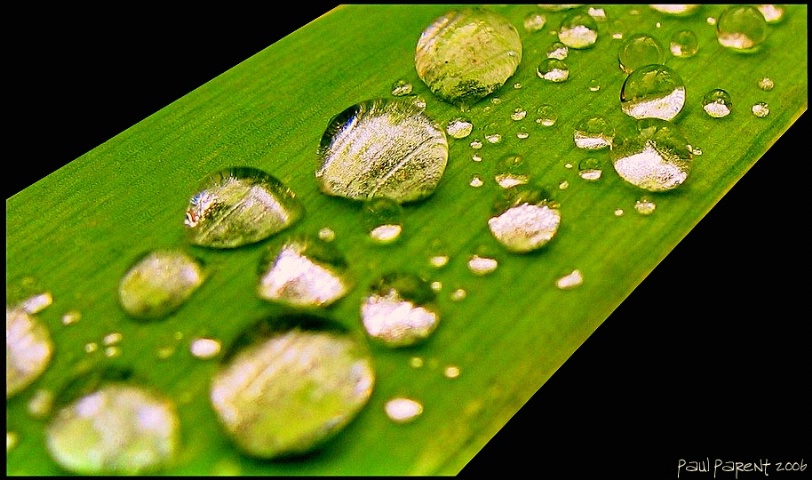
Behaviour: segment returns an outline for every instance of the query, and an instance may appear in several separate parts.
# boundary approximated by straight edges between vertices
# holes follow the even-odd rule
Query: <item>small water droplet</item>
[[[505,156],[496,164],[494,178],[498,185],[503,188],[509,188],[513,186],[527,183],[529,180],[527,169],[522,156],[515,154],[509,154]]]
[[[783,20],[785,11],[783,6],[774,4],[760,4],[756,7],[763,16],[765,20],[768,24],[774,24],[779,23]]]
[[[385,411],[387,416],[393,421],[397,423],[407,423],[415,420],[423,411],[423,406],[419,401],[404,397],[396,397],[387,401],[385,405]]]
[[[591,48],[596,43],[598,36],[598,27],[595,19],[588,14],[580,11],[574,11],[566,16],[562,21],[558,33],[558,40],[570,48],[581,49]]]
[[[537,124],[547,127],[553,126],[557,121],[558,117],[558,113],[556,108],[551,105],[545,104],[540,106],[539,106],[536,112],[537,116],[536,121]]]
[[[157,353],[157,357],[160,359],[166,359],[172,356],[175,352],[175,347],[173,346],[162,346],[164,347],[159,347],[156,353]]]
[[[771,78],[767,77],[763,77],[761,78],[760,78],[757,84],[760,89],[764,91],[769,91],[773,89],[774,87],[774,82]]]
[[[479,140],[477,139],[475,139],[470,142],[470,147],[474,149],[480,149],[483,147],[483,143]]]
[[[607,20],[606,12],[603,8],[595,7],[589,7],[587,11],[588,15],[589,15],[597,21],[600,22]]]
[[[629,36],[623,43],[618,51],[618,64],[621,70],[628,75],[638,68],[644,66],[654,64],[665,64],[665,52],[660,42],[655,38],[648,34],[640,33]]]
[[[344,257],[333,244],[305,236],[298,235],[272,245],[265,251],[260,264],[260,275],[257,291],[259,298],[270,301],[298,307],[326,307],[334,303],[346,295],[353,286],[348,273],[348,265]]]
[[[522,83],[518,82],[517,82],[515,83],[514,84],[514,89],[521,89],[522,87]]]
[[[474,154],[471,158],[473,162],[480,162],[482,161],[482,157],[480,155]]]
[[[80,321],[81,317],[81,312],[74,310],[67,312],[63,315],[61,320],[63,325],[67,326],[72,325]]]
[[[547,20],[545,14],[539,13],[531,12],[524,17],[523,24],[525,30],[532,33],[537,32],[543,29],[546,24]]]
[[[678,30],[672,36],[670,42],[670,51],[673,56],[681,58],[689,58],[695,56],[699,48],[699,43],[697,35],[692,30]]]
[[[447,13],[437,18],[423,31],[418,39],[415,56],[415,67],[418,75],[434,94],[445,101],[462,107],[469,106],[500,88],[515,72],[521,61],[522,53],[522,43],[518,32],[511,22],[501,15],[482,8],[462,8]]]
[[[48,416],[50,413],[54,403],[54,395],[52,391],[44,389],[38,389],[26,404],[26,408],[29,414],[32,417],[36,419],[42,419]]]
[[[330,227],[324,227],[319,230],[318,234],[318,238],[323,241],[328,242],[332,242],[335,238],[335,233]]]
[[[466,138],[473,131],[473,125],[471,121],[466,118],[458,117],[448,122],[446,129],[446,133],[451,137],[455,139],[459,139]]]
[[[717,39],[721,45],[733,51],[741,53],[752,53],[758,51],[766,39],[768,31],[768,24],[761,12],[752,5],[740,5],[727,8],[720,14],[716,26]]]
[[[614,214],[616,217],[620,217],[624,215],[625,212],[624,211],[622,208],[618,208],[614,210]]]
[[[414,345],[427,339],[436,329],[440,320],[440,315],[434,303],[436,296],[429,283],[415,274],[404,272],[384,274],[370,286],[369,292],[364,299],[361,306],[361,318],[366,333],[372,338],[389,347],[400,347]]]
[[[566,180],[562,180],[559,184],[558,186],[560,190],[564,190],[568,188],[569,186],[569,182]]]
[[[581,271],[576,269],[571,272],[561,277],[556,280],[556,287],[560,289],[569,289],[577,287],[583,284],[583,277]]]
[[[620,95],[621,108],[624,113],[636,119],[647,118],[656,118],[666,120],[670,120],[677,116],[685,104],[686,92],[683,80],[674,70],[664,65],[655,64],[639,67],[627,77],[623,84]]]
[[[693,156],[688,147],[688,143],[678,126],[668,121],[653,118],[638,120],[633,128],[625,126],[615,137],[611,155],[614,168],[621,178],[637,187],[654,192],[671,190],[682,184],[687,178]]]
[[[526,185],[519,185],[505,190],[494,204],[492,216],[488,221],[488,225],[493,237],[508,250],[512,252],[524,253],[541,248],[554,238],[558,230],[561,218],[558,204],[551,199],[546,190]]]
[[[364,202],[361,211],[361,223],[365,229],[368,235],[375,243],[382,244],[388,244],[393,242],[398,239],[402,231],[402,208],[396,201],[383,197],[379,197]]]
[[[461,288],[457,288],[451,293],[450,298],[452,301],[457,302],[464,300],[467,296],[467,291]]]
[[[98,344],[94,342],[90,342],[84,345],[84,351],[87,353],[93,353],[97,351],[98,349]]]
[[[233,248],[257,242],[287,228],[300,219],[303,214],[303,207],[293,192],[277,179],[263,171],[248,167],[237,167],[220,171],[208,176],[201,182],[197,192],[190,199],[185,216],[184,224],[189,241],[195,245],[213,248]]]
[[[209,359],[219,355],[221,348],[221,343],[218,339],[200,337],[193,339],[190,345],[190,352],[195,358],[204,359]]]
[[[524,130],[521,130],[517,132],[516,135],[518,139],[525,139],[529,138],[529,132],[528,132]]]
[[[564,167],[568,169],[572,169],[573,168],[573,164],[569,162],[568,162],[564,164]]]
[[[475,174],[475,176],[474,174],[468,184],[472,187],[478,188],[484,185],[484,182],[480,176]]]
[[[15,448],[19,442],[19,435],[15,432],[11,431],[7,431],[7,452],[8,452]]]
[[[635,203],[635,209],[639,214],[644,215],[649,215],[653,213],[656,208],[656,204],[651,200],[645,197],[638,199]]]
[[[250,456],[267,459],[310,452],[338,433],[353,420],[368,402],[375,382],[375,372],[366,344],[337,322],[307,314],[291,314],[266,318],[244,331],[225,354],[222,366],[211,382],[210,401],[224,430],[240,450]]]
[[[536,72],[538,77],[553,83],[558,83],[565,82],[569,77],[569,69],[564,61],[553,58],[545,58],[538,64]]]
[[[548,46],[546,53],[546,57],[555,59],[564,61],[568,56],[569,51],[568,47],[564,44],[560,42],[553,42]]]
[[[502,139],[502,135],[498,133],[492,133],[485,136],[486,140],[490,143],[494,144],[499,143]]]
[[[459,367],[458,367],[454,365],[450,365],[446,367],[445,368],[443,372],[443,373],[446,378],[453,379],[458,378],[461,372]]]
[[[595,181],[601,178],[602,172],[600,160],[594,157],[588,157],[581,160],[578,165],[579,177],[588,181]]]
[[[316,177],[321,191],[329,195],[343,197],[355,200],[365,200],[376,197],[388,197],[400,203],[415,201],[425,198],[433,192],[443,175],[448,160],[448,145],[445,133],[428,117],[411,103],[396,99],[375,99],[353,105],[331,119],[322,137],[318,152],[320,164],[316,172]]]
[[[136,319],[143,320],[157,319],[165,317],[179,309],[203,283],[206,277],[199,261],[182,252],[174,250],[156,250],[142,255],[127,271],[119,284],[118,293],[120,304],[127,314]]]
[[[700,6],[699,4],[653,4],[649,7],[659,12],[674,16],[689,16],[697,12]]]
[[[441,291],[443,286],[442,282],[438,281],[432,281],[430,285],[431,289],[435,292],[439,292]]]
[[[758,102],[752,106],[751,111],[756,117],[763,118],[769,115],[770,111],[767,102]]]
[[[27,314],[33,315],[42,311],[53,303],[53,298],[50,292],[43,292],[43,293],[29,297],[19,304],[19,307],[23,309]]]
[[[615,129],[604,116],[597,115],[582,118],[575,127],[573,138],[575,144],[578,148],[590,150],[598,150],[610,147],[615,133]]]
[[[717,24],[717,20],[716,18],[711,16],[712,17],[707,17],[706,22],[709,25],[714,26]]]
[[[82,475],[136,475],[159,470],[172,462],[179,447],[179,420],[174,406],[170,401],[155,393],[142,388],[122,383],[111,383],[81,397],[60,409],[47,426],[46,433],[47,448],[54,461],[67,470]]]
[[[490,100],[490,101],[493,105],[497,105],[501,104],[502,101],[501,98],[497,97],[492,97]]]
[[[102,342],[105,346],[109,346],[114,345],[118,343],[122,340],[123,336],[120,332],[113,332],[103,337],[103,342]]]
[[[412,93],[413,88],[412,84],[405,80],[400,79],[393,84],[391,88],[391,94],[394,96],[402,96],[407,95]]]
[[[6,357],[7,387],[7,400],[25,389],[41,376],[47,368],[53,355],[54,345],[46,325],[37,318],[20,307],[7,308],[6,325],[7,347]]]
[[[413,368],[420,368],[424,365],[424,361],[422,357],[414,356],[415,357],[411,357],[409,361],[409,365]]]
[[[601,90],[601,86],[598,80],[594,79],[589,81],[589,91],[593,92],[597,92]]]
[[[104,353],[105,357],[110,358],[118,357],[121,353],[121,349],[119,347],[115,346],[109,346],[104,349]]]
[[[729,93],[721,89],[714,89],[705,94],[702,100],[702,105],[705,112],[712,118],[722,118],[727,116],[730,114],[732,106],[732,100]]]
[[[495,271],[498,267],[498,261],[494,258],[477,255],[476,254],[469,257],[467,265],[470,271],[475,275],[482,276],[487,275]]]
[[[515,121],[519,121],[525,118],[527,114],[526,110],[520,107],[519,107],[515,109],[511,115],[511,119]]]
[[[695,156],[700,156],[704,153],[703,152],[701,148],[696,146],[688,145],[690,152]]]
[[[436,268],[441,268],[448,264],[450,258],[446,255],[436,255],[431,257],[430,257],[429,261],[430,265]]]

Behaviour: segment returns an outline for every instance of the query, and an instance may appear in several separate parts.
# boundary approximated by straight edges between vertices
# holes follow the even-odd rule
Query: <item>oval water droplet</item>
[[[350,331],[336,322],[306,314],[292,314],[264,319],[245,331],[225,353],[222,367],[213,378],[210,391],[210,401],[224,430],[240,450],[250,456],[267,459],[295,456],[313,451],[345,428],[367,404],[375,384],[375,372],[367,346]]]
[[[414,345],[425,341],[437,328],[441,317],[435,305],[436,294],[428,282],[415,274],[407,272],[392,272],[383,275],[370,286],[369,292],[363,300],[361,307],[361,318],[364,329],[369,337],[389,347],[401,347]]]
[[[458,378],[461,372],[460,368],[454,365],[450,365],[444,368],[443,374],[446,378],[453,379]]]
[[[670,42],[670,51],[673,56],[681,58],[689,58],[695,56],[699,48],[699,43],[697,35],[692,30],[678,30],[672,36]]]
[[[583,284],[583,277],[581,271],[576,268],[569,273],[561,277],[556,280],[556,287],[563,290],[575,288]]]
[[[588,87],[590,92],[596,92],[600,91],[601,87],[600,83],[598,80],[594,79],[589,81],[589,85]]]
[[[538,77],[553,83],[558,83],[565,82],[569,77],[569,68],[564,61],[553,58],[545,58],[538,64],[536,71]]]
[[[412,84],[406,81],[407,80],[400,79],[393,84],[391,88],[391,94],[394,96],[403,96],[408,95],[412,93],[413,88]]]
[[[415,420],[423,411],[423,405],[419,402],[413,399],[404,397],[396,397],[387,401],[385,405],[385,411],[388,417],[393,421],[397,423],[407,423]]]
[[[535,121],[538,124],[545,127],[550,127],[554,125],[557,121],[558,117],[558,113],[556,108],[551,105],[546,104],[539,106],[536,112],[537,117]]]
[[[315,175],[321,191],[329,195],[343,197],[355,200],[365,200],[376,197],[387,197],[401,203],[416,201],[426,197],[433,193],[444,173],[448,157],[448,144],[444,131],[412,103],[397,99],[375,99],[353,105],[331,119],[322,137],[318,152],[320,163]]]
[[[638,199],[635,203],[635,209],[639,214],[644,215],[649,215],[653,213],[656,208],[656,204],[651,200],[645,197]]]
[[[148,320],[164,318],[179,309],[205,281],[206,276],[199,262],[182,251],[166,249],[149,252],[140,257],[127,271],[119,284],[118,293],[120,305],[129,316],[141,320]]]
[[[519,121],[524,119],[527,115],[527,111],[521,107],[517,107],[511,114],[511,119],[515,121]]]
[[[661,13],[676,16],[688,16],[692,15],[698,11],[700,6],[699,4],[651,4],[649,7]]]
[[[72,310],[67,312],[63,315],[61,320],[63,325],[68,326],[77,323],[81,320],[81,312],[76,310]]]
[[[491,217],[488,221],[489,230],[497,241],[511,252],[524,253],[539,249],[551,241],[556,235],[561,219],[558,203],[552,200],[549,194],[546,190],[527,185],[520,185],[505,190],[494,204]]]
[[[610,147],[615,134],[615,130],[605,117],[598,115],[583,117],[575,127],[573,138],[575,144],[578,148],[590,150],[598,150]]]
[[[481,8],[464,8],[451,11],[434,20],[421,34],[418,40],[415,55],[415,67],[418,75],[434,94],[445,101],[466,108],[501,87],[515,72],[522,59],[522,44],[518,31],[503,15]]]
[[[714,89],[705,94],[702,100],[702,106],[707,115],[713,118],[722,118],[727,116],[730,114],[732,106],[732,100],[729,93],[721,89]]]
[[[588,181],[595,181],[600,179],[602,175],[601,161],[594,157],[588,157],[581,160],[578,165],[579,177]]]
[[[319,239],[301,235],[297,235],[271,245],[265,251],[260,263],[260,274],[257,292],[259,298],[269,301],[297,307],[327,307],[345,296],[353,286],[348,269],[348,265],[343,255],[336,247]]]
[[[525,30],[532,33],[537,32],[543,29],[546,24],[547,20],[545,15],[541,13],[532,12],[527,14],[524,18],[523,23]]]
[[[759,51],[767,36],[768,30],[768,24],[761,12],[752,5],[737,5],[725,9],[720,15],[716,23],[716,33],[718,42],[723,46],[733,51],[741,53],[753,53]]]
[[[478,188],[484,185],[484,181],[482,179],[479,175],[475,174],[475,176],[474,174],[469,182],[470,187]]]
[[[7,400],[25,389],[41,376],[49,365],[53,355],[54,345],[46,325],[37,318],[20,307],[9,308],[7,305],[6,318],[6,332],[7,342],[6,361],[7,383]]]
[[[461,288],[456,288],[458,289],[453,290],[450,296],[450,299],[455,302],[458,302],[464,300],[467,296],[467,292],[465,289]]]
[[[529,176],[527,171],[527,167],[522,156],[515,154],[508,154],[499,160],[495,167],[494,179],[499,186],[503,188],[509,188],[516,185],[525,184],[529,181]]]
[[[763,118],[769,115],[770,111],[769,107],[767,102],[757,102],[752,106],[751,111],[756,117]]]
[[[779,23],[783,20],[784,16],[785,9],[782,5],[772,4],[760,4],[756,6],[759,11],[762,15],[768,24],[774,24]]]
[[[221,343],[219,340],[211,338],[202,337],[200,338],[196,338],[191,341],[190,348],[190,352],[193,357],[200,359],[208,359],[213,358],[219,354],[221,349]]]
[[[375,243],[382,244],[388,244],[393,242],[398,239],[402,231],[402,207],[395,201],[385,197],[370,199],[364,203],[361,210],[361,222],[368,235]]]
[[[324,227],[319,230],[318,234],[318,238],[323,241],[328,242],[332,242],[335,238],[335,233],[330,227]]]
[[[650,35],[644,33],[640,33],[629,36],[623,43],[618,51],[618,64],[621,70],[628,75],[638,68],[644,66],[654,64],[665,64],[665,51],[659,41]]]
[[[201,183],[197,192],[191,198],[186,212],[184,224],[189,241],[195,245],[213,248],[233,248],[260,241],[290,226],[300,219],[304,212],[301,204],[292,191],[276,178],[258,169],[247,167],[236,167],[217,172],[206,177]]]
[[[595,19],[587,13],[579,11],[574,11],[569,14],[563,19],[558,32],[558,37],[561,42],[570,48],[581,49],[591,48],[596,43],[598,36],[598,27]]]
[[[686,92],[683,80],[673,69],[664,65],[647,65],[638,68],[627,77],[622,86],[620,97],[622,111],[633,118],[656,118],[664,120],[671,120],[679,114],[685,104]]]
[[[613,165],[619,176],[629,183],[645,190],[656,192],[674,189],[685,181],[689,173],[693,157],[687,141],[678,127],[671,122],[654,118],[637,120],[634,127],[624,127],[615,137],[611,154]]]
[[[482,276],[490,274],[498,268],[498,260],[487,256],[483,256],[476,254],[469,256],[467,264],[470,271],[475,275]]]
[[[471,121],[466,118],[458,117],[448,122],[446,129],[446,133],[454,139],[459,139],[466,138],[473,131],[473,125]]]
[[[774,87],[774,82],[771,78],[767,77],[763,77],[759,79],[757,84],[760,89],[764,91],[769,91],[773,89]]]
[[[479,139],[475,139],[470,142],[470,147],[473,149],[480,149],[483,147],[483,143]]]
[[[567,46],[563,43],[559,42],[554,42],[550,44],[546,51],[546,57],[555,59],[560,60],[565,60],[568,56],[569,51]]]

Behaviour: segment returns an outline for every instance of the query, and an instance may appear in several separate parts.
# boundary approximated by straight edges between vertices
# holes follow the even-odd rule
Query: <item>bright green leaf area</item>
[[[393,82],[406,79],[427,102],[426,113],[441,125],[461,114],[460,110],[433,97],[414,72],[414,50],[421,31],[452,5],[343,5],[274,44],[7,200],[7,292],[28,278],[53,295],[53,304],[37,315],[51,331],[56,347],[51,366],[33,385],[7,402],[7,431],[17,433],[19,443],[8,452],[7,474],[50,475],[64,473],[43,448],[45,419],[30,418],[25,405],[39,388],[58,392],[71,378],[103,365],[129,366],[141,381],[177,402],[183,445],[174,467],[163,473],[175,475],[375,475],[456,474],[475,455],[796,120],[807,108],[807,5],[786,5],[785,20],[768,28],[768,40],[757,54],[739,54],[721,47],[707,18],[720,16],[726,5],[704,5],[690,17],[674,18],[640,5],[607,5],[594,48],[569,51],[570,79],[557,85],[538,78],[535,71],[566,12],[546,12],[547,26],[530,34],[521,25],[535,5],[487,6],[509,18],[521,35],[524,55],[518,71],[502,88],[464,113],[476,126],[468,139],[450,139],[449,165],[436,192],[425,201],[405,206],[402,237],[392,245],[373,245],[360,225],[360,205],[320,194],[315,180],[316,148],[330,118],[355,103],[377,97],[389,98]],[[209,385],[219,361],[195,359],[188,350],[192,337],[209,336],[228,344],[254,321],[281,309],[256,297],[257,267],[267,242],[222,252],[188,245],[182,228],[186,204],[203,176],[231,166],[251,166],[270,172],[296,192],[307,210],[303,220],[278,236],[294,233],[316,234],[324,226],[336,231],[335,246],[345,254],[358,286],[327,313],[360,334],[359,306],[367,286],[384,272],[410,270],[442,283],[438,301],[443,320],[426,345],[394,351],[371,343],[377,382],[369,404],[350,425],[315,454],[297,461],[259,461],[242,456],[222,432],[208,400]],[[620,111],[619,92],[625,76],[617,66],[618,34],[649,33],[667,47],[674,31],[692,29],[699,38],[699,54],[686,60],[667,55],[667,62],[685,81],[688,102],[675,120],[693,146],[701,149],[686,183],[670,193],[647,194],[624,182],[612,170],[608,151],[587,152],[574,147],[573,126],[587,114],[602,115],[616,124],[632,121]],[[510,152],[523,155],[533,181],[551,186],[561,207],[562,223],[556,239],[537,253],[511,254],[501,248],[486,229],[492,203],[500,189],[492,178],[497,160]],[[129,320],[117,303],[117,287],[124,272],[144,251],[166,247],[182,247],[205,261],[210,278],[177,313],[163,321],[146,323]],[[401,394],[423,402],[424,413],[411,424],[398,425],[385,416],[384,402]],[[705,93],[714,88],[727,89],[733,100],[733,112],[723,120],[707,117],[700,104]],[[495,254],[500,266],[489,276],[474,276],[465,263],[481,246]],[[590,155],[602,160],[603,178],[590,183],[578,177],[577,162]],[[483,126],[497,121],[503,141],[474,150],[469,143],[484,138]],[[539,105],[551,104],[560,112],[556,125],[544,128],[534,122]],[[439,239],[451,258],[444,268],[430,266],[431,244]],[[556,280],[575,269],[582,271],[583,285],[567,291],[555,287]],[[112,332],[122,333],[119,356],[105,356],[101,338]],[[635,212],[634,203],[644,195],[655,202],[656,210],[648,217]],[[760,100],[769,103],[770,115],[758,119],[749,108]],[[61,317],[72,310],[82,313],[80,322],[65,327]],[[761,91],[756,82],[766,75],[776,83],[772,91]],[[486,181],[479,189],[468,185],[475,173]],[[458,366],[460,377],[446,378],[444,368]],[[511,120],[515,108],[528,110],[524,120]],[[468,293],[462,301],[451,298],[457,288]],[[99,343],[97,352],[85,353],[86,343]],[[424,360],[419,368],[409,363],[414,356]]]

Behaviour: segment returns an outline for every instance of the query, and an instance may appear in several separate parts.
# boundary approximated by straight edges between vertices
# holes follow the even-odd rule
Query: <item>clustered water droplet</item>
[[[569,77],[569,68],[564,61],[553,58],[544,58],[539,64],[536,71],[538,77],[553,83],[558,83],[565,82]]]
[[[578,148],[590,150],[598,150],[607,148],[611,146],[615,132],[614,128],[605,117],[598,115],[593,115],[581,119],[576,126],[573,135],[573,139],[575,144]]]
[[[567,45],[560,42],[552,42],[548,47],[546,53],[546,57],[559,60],[565,60],[568,56],[569,51]]]
[[[643,66],[635,70],[627,77],[622,86],[620,97],[621,108],[624,113],[636,119],[647,118],[656,118],[666,120],[672,120],[683,108],[686,97],[686,92],[684,82],[677,72],[667,66],[655,64]]]
[[[533,251],[544,246],[554,238],[558,230],[561,219],[558,203],[552,200],[546,190],[528,185],[519,185],[506,189],[494,204],[491,217],[488,221],[489,230],[496,240],[505,247],[508,251],[522,253]]]
[[[652,118],[637,120],[634,126],[624,126],[615,137],[611,153],[613,165],[619,176],[629,183],[645,190],[657,192],[670,190],[682,184],[688,176],[693,157],[687,141],[678,126],[666,120]]]
[[[372,284],[367,295],[363,300],[361,307],[361,317],[363,326],[369,337],[389,347],[401,347],[414,345],[424,341],[437,329],[440,319],[440,315],[434,303],[436,296],[429,283],[418,275],[408,272],[391,272],[383,275]]]

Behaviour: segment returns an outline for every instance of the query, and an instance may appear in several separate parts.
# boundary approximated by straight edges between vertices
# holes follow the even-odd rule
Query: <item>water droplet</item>
[[[97,351],[98,349],[98,344],[94,342],[91,342],[84,345],[84,351],[87,353],[93,353]]]
[[[483,144],[480,140],[476,139],[475,139],[470,142],[470,147],[474,149],[481,149],[483,145]]]
[[[371,285],[369,293],[364,299],[361,306],[361,318],[365,330],[370,337],[390,347],[400,347],[413,345],[422,342],[435,331],[440,320],[440,316],[434,304],[436,294],[427,282],[415,274],[404,272],[385,274]]]
[[[758,102],[752,106],[751,111],[756,117],[763,118],[769,115],[770,112],[768,104],[765,102]]]
[[[677,125],[665,120],[651,118],[637,121],[634,128],[626,127],[616,135],[611,153],[614,168],[621,178],[637,187],[654,192],[671,190],[682,184],[687,178],[693,156],[688,147],[688,143]]]
[[[445,101],[466,108],[500,88],[515,72],[522,59],[522,44],[518,31],[509,21],[501,15],[482,8],[467,8],[448,12],[435,20],[421,34],[417,43],[415,58],[415,67],[418,75],[434,94]]]
[[[647,34],[640,33],[629,36],[618,50],[618,64],[621,70],[628,75],[638,68],[644,66],[654,64],[665,64],[665,52],[660,42],[655,38]]]
[[[53,303],[53,299],[50,292],[46,292],[32,296],[26,299],[19,304],[19,308],[22,308],[27,314],[33,315],[42,311]]]
[[[536,123],[543,126],[548,127],[555,125],[558,118],[558,113],[556,108],[551,105],[546,104],[539,106],[536,112],[537,116]]]
[[[525,139],[529,138],[529,132],[528,132],[524,130],[521,130],[516,133],[517,138],[521,139]]]
[[[727,91],[720,89],[713,89],[706,94],[703,98],[702,103],[703,108],[708,115],[713,118],[723,118],[730,114],[732,106],[732,99]]]
[[[527,114],[526,110],[520,107],[519,107],[515,109],[511,115],[511,119],[515,121],[519,121],[525,118]]]
[[[688,16],[696,13],[700,6],[699,4],[653,4],[649,7],[661,13],[676,16]]]
[[[81,318],[81,312],[74,310],[67,312],[62,316],[62,324],[66,326],[72,325],[78,322]]]
[[[523,24],[525,30],[532,33],[540,31],[546,24],[547,20],[545,14],[531,12],[524,17]]]
[[[566,180],[562,180],[559,184],[559,188],[560,190],[564,190],[568,188],[569,186],[569,182]]]
[[[44,389],[38,389],[25,405],[29,415],[36,419],[42,419],[48,416],[50,413],[54,403],[54,395],[52,391]]]
[[[480,162],[482,161],[482,157],[480,155],[474,154],[471,158],[473,162]]]
[[[173,404],[158,394],[123,383],[110,383],[78,399],[59,410],[47,426],[46,437],[48,450],[54,461],[67,470],[82,475],[136,475],[161,469],[171,463],[177,451],[179,442],[179,421]]]
[[[691,153],[695,156],[701,156],[703,153],[702,149],[699,147],[690,145],[688,146]]]
[[[426,102],[425,98],[419,95],[410,95],[405,97],[405,98],[409,100],[414,107],[420,112],[424,111],[427,106],[427,102]]]
[[[485,136],[486,140],[490,143],[494,144],[499,143],[502,139],[502,135],[498,133],[492,133]]]
[[[721,45],[733,51],[743,53],[752,53],[758,51],[766,39],[768,30],[768,25],[762,13],[752,5],[740,5],[727,8],[720,14],[716,26],[717,39]]]
[[[589,7],[586,13],[599,22],[608,20],[604,9],[596,7]]]
[[[503,188],[509,188],[513,186],[527,183],[529,180],[527,169],[522,156],[514,154],[510,154],[503,157],[496,165],[494,178],[498,185]]]
[[[624,210],[620,208],[618,208],[614,210],[614,214],[616,217],[620,217],[624,215]]]
[[[597,92],[601,90],[601,86],[598,80],[594,79],[589,81],[589,91],[593,92]]]
[[[233,248],[260,241],[294,224],[303,215],[303,208],[293,192],[276,178],[258,169],[247,167],[237,167],[217,172],[206,177],[201,183],[197,192],[190,199],[186,213],[184,224],[189,241],[193,244],[213,248]]]
[[[104,349],[104,353],[105,357],[112,358],[119,356],[121,354],[121,350],[119,347],[115,346],[109,346]]]
[[[560,83],[566,81],[569,77],[569,69],[564,61],[553,58],[544,58],[539,64],[536,71],[538,77],[553,83]]]
[[[585,117],[576,125],[573,136],[575,145],[579,148],[590,150],[600,150],[611,146],[615,131],[614,127],[602,116],[597,115]]]
[[[495,105],[497,105],[501,104],[502,101],[501,98],[497,97],[492,97],[490,100],[491,103]]]
[[[410,398],[400,397],[396,397],[387,401],[385,405],[385,411],[388,417],[393,421],[397,423],[407,423],[416,419],[423,411],[423,405],[419,402]]]
[[[547,58],[551,58],[564,61],[568,56],[568,47],[564,44],[560,42],[554,42],[547,48],[546,55]]]
[[[197,338],[192,340],[190,347],[190,352],[195,358],[204,359],[209,359],[219,355],[221,348],[221,342],[218,340],[210,338]]]
[[[11,431],[7,431],[7,452],[8,452],[15,448],[19,442],[19,435],[15,432]]]
[[[394,242],[400,236],[402,229],[401,219],[402,215],[402,208],[396,201],[383,197],[379,197],[364,202],[361,211],[361,223],[369,236],[375,243],[382,244],[386,244]]]
[[[557,279],[556,282],[556,287],[560,289],[569,289],[577,287],[583,284],[583,277],[581,272],[577,268],[570,273]]]
[[[709,25],[713,26],[717,24],[717,19],[714,17],[707,17],[706,22]]]
[[[461,288],[456,288],[451,294],[450,299],[455,302],[458,302],[464,300],[467,296],[467,291]]]
[[[166,359],[172,356],[175,352],[175,347],[173,346],[164,346],[159,348],[158,349],[156,353],[157,353],[158,358],[162,359]]]
[[[498,261],[494,258],[487,257],[474,254],[469,257],[467,265],[470,271],[474,274],[480,276],[487,275],[495,271],[498,267]]]
[[[465,118],[457,117],[448,122],[446,129],[446,133],[454,139],[461,139],[467,137],[473,131],[473,125],[471,121]]]
[[[433,192],[443,175],[448,160],[448,143],[444,132],[429,118],[412,104],[398,99],[375,99],[353,105],[331,119],[322,137],[318,152],[320,164],[316,172],[316,177],[321,191],[327,194],[357,200],[365,200],[376,197],[388,197],[400,203],[415,201],[427,197]]]
[[[413,368],[420,368],[424,365],[424,361],[422,357],[421,357],[413,356],[415,357],[411,357],[409,361],[409,365]]]
[[[639,199],[635,202],[635,209],[639,214],[644,215],[649,215],[653,213],[656,208],[656,204],[651,200],[646,197]]]
[[[602,174],[602,168],[601,170],[600,160],[594,157],[588,157],[581,160],[578,165],[579,175],[582,179],[589,181],[595,181],[601,178]]]
[[[774,87],[774,82],[771,78],[767,77],[763,77],[759,79],[758,84],[757,84],[760,89],[764,91],[769,91],[773,89]]]
[[[6,326],[7,345],[6,360],[7,384],[7,400],[25,389],[41,376],[48,366],[53,355],[54,346],[49,332],[46,325],[20,307],[11,308],[7,307]]]
[[[469,183],[470,186],[477,188],[483,186],[484,182],[480,176],[475,174],[476,175],[473,175]]]
[[[319,230],[318,234],[318,238],[323,241],[328,242],[332,242],[335,238],[335,233],[330,227],[324,227]]]
[[[354,419],[367,403],[373,390],[375,375],[371,358],[364,342],[350,331],[336,322],[306,314],[293,314],[264,319],[245,331],[226,352],[222,368],[213,378],[210,393],[211,403],[225,431],[240,450],[254,457],[269,459],[284,456],[299,455],[312,451],[339,432]]]
[[[557,202],[552,201],[548,193],[542,189],[525,185],[520,185],[505,190],[494,204],[492,217],[488,221],[488,225],[493,237],[508,250],[512,252],[524,253],[541,248],[554,238],[558,230],[561,218]]]
[[[774,4],[760,4],[756,7],[763,16],[765,20],[768,24],[774,24],[779,23],[783,20],[785,11],[783,6]]]
[[[413,88],[412,84],[406,81],[407,80],[400,79],[393,84],[391,88],[391,94],[394,96],[402,96],[407,95],[412,93]]]
[[[450,365],[445,368],[443,373],[445,377],[451,379],[458,378],[461,372],[459,367],[452,365]]]
[[[689,58],[695,56],[699,48],[699,43],[697,35],[692,30],[678,30],[672,35],[670,43],[670,51],[673,56],[681,58]]]
[[[582,6],[582,4],[537,4],[538,8],[548,11],[555,12],[568,10]]]
[[[568,169],[572,169],[573,168],[573,164],[569,162],[568,162],[564,164],[564,167]]]
[[[518,82],[517,82],[515,83],[514,84],[514,89],[521,89],[522,87],[522,83]]]
[[[686,93],[683,80],[674,70],[664,65],[647,65],[638,68],[627,77],[623,84],[620,95],[621,107],[622,111],[628,115],[637,119],[646,118],[656,118],[666,120],[671,120],[681,111],[685,103]]]
[[[265,251],[260,264],[260,277],[257,289],[258,297],[270,301],[298,307],[326,307],[334,303],[346,295],[352,287],[352,282],[348,274],[348,266],[344,257],[333,245],[314,238],[298,235],[271,246]]]
[[[136,319],[150,320],[166,317],[180,308],[205,280],[205,275],[201,266],[197,260],[180,251],[170,250],[156,250],[141,256],[127,271],[120,282],[118,292],[120,304],[127,314]]]
[[[441,268],[448,264],[449,256],[445,255],[435,255],[430,257],[429,261],[430,265],[436,268]]]
[[[121,333],[117,332],[113,332],[103,337],[103,345],[108,346],[115,345],[121,341],[123,337]]]
[[[581,49],[591,48],[596,42],[598,37],[598,29],[596,21],[593,17],[586,13],[580,11],[576,11],[567,15],[561,23],[558,33],[558,37],[560,41],[570,48]]]

